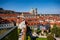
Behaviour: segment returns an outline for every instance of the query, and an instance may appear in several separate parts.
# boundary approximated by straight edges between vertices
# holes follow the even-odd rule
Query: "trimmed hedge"
[[[1,39],[4,40],[18,40],[18,34],[17,27],[13,30],[3,38]]]
[[[36,38],[36,40],[47,40],[47,38]]]

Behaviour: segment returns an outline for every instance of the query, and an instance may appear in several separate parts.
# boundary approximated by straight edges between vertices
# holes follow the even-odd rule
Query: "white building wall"
[[[22,21],[18,26],[18,29],[22,29],[26,27],[25,22],[26,21]]]

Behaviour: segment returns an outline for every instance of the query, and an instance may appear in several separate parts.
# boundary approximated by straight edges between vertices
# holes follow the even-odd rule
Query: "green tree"
[[[51,31],[52,33],[56,33],[57,31],[57,27],[55,23]]]
[[[0,8],[0,10],[5,10],[2,8]]]
[[[41,33],[41,31],[38,27],[37,32],[37,34]]]
[[[51,31],[54,35],[55,34],[56,37],[60,37],[60,27],[57,27],[56,24],[55,24],[52,29]]]

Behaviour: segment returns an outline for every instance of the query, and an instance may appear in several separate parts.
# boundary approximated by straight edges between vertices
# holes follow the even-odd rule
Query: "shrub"
[[[52,34],[48,34],[47,39],[48,40],[55,40],[53,35]]]
[[[20,34],[21,30],[22,29],[18,29],[18,34]]]

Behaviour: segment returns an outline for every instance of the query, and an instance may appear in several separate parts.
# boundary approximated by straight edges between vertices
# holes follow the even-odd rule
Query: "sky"
[[[29,12],[33,7],[34,9],[37,8],[38,9],[38,13],[41,14],[60,14],[60,0],[0,0],[0,8],[2,8],[6,10],[12,10],[18,12]]]

